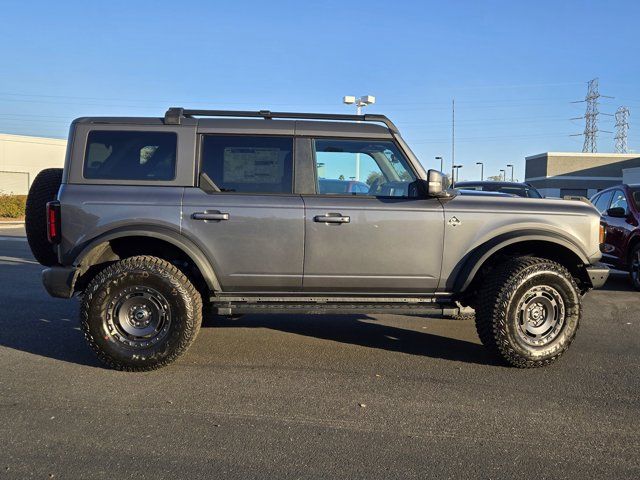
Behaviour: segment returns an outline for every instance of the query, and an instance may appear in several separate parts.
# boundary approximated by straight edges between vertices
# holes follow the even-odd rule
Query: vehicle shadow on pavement
[[[629,278],[629,274],[627,272],[615,270],[612,270],[607,281],[604,286],[598,290],[612,291],[616,291],[635,292],[631,285]]]
[[[375,318],[365,315],[285,315],[266,314],[262,315],[248,315],[233,319],[209,314],[203,321],[203,328],[267,328],[289,333],[367,347],[435,358],[487,365],[501,365],[481,344],[414,330],[395,327],[378,322]]]
[[[14,316],[10,322],[0,321],[2,328],[8,328],[12,331],[5,330],[0,336],[0,346],[9,348],[48,358],[81,365],[97,367],[103,366],[87,346],[82,334],[78,329],[78,323],[77,318],[56,318],[49,315],[41,318]]]
[[[102,366],[87,345],[79,328],[78,315],[78,302],[73,300],[52,299],[43,291],[41,285],[33,286],[32,278],[39,278],[40,266],[19,264],[15,265],[3,263],[0,267],[0,283],[3,287],[0,302],[0,346],[62,361],[95,367]]]

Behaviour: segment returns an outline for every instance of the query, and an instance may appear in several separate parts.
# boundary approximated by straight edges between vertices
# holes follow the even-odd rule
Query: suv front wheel
[[[201,295],[185,275],[172,264],[159,258],[148,256],[136,256],[119,261],[102,270],[90,283],[84,293],[81,309],[81,325],[88,343],[104,363],[117,370],[138,371],[152,370],[169,364],[185,351],[194,340],[200,328],[202,317],[202,302]]]
[[[507,260],[488,274],[479,295],[478,308],[476,314],[476,327],[482,343],[509,364],[522,368],[529,368],[545,366],[555,361],[568,349],[576,334],[581,316],[581,306],[579,290],[573,278],[566,268],[555,262],[546,259],[531,257],[520,257]]]

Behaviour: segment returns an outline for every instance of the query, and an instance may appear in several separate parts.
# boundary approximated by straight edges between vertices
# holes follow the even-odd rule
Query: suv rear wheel
[[[98,274],[90,283],[85,291],[81,308],[81,325],[88,342],[100,359],[109,366],[118,370],[137,371],[153,370],[171,363],[189,347],[198,333],[202,318],[202,302],[201,295],[185,275],[172,264],[159,258],[148,256],[136,256],[114,263]]]
[[[521,257],[511,259],[500,265],[492,272],[488,274],[483,287],[479,293],[479,303],[476,315],[476,327],[482,343],[509,364],[522,368],[529,368],[545,366],[553,362],[565,352],[575,337],[581,316],[581,305],[578,287],[568,270],[554,261],[532,257]]]

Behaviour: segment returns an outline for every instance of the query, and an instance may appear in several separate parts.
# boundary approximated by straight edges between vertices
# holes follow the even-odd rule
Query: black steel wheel
[[[581,316],[581,303],[579,290],[575,281],[567,269],[555,262],[546,259],[531,257],[517,257],[509,260],[496,267],[487,277],[479,294],[479,304],[476,313],[476,327],[482,343],[507,363],[520,368],[528,368],[545,366],[557,360],[568,348],[575,337]]]
[[[81,310],[81,323],[86,339],[101,360],[111,367],[119,370],[140,371],[156,369],[172,362],[186,350],[196,337],[202,320],[202,302],[201,295],[182,272],[169,262],[155,257],[139,256],[119,261],[106,268],[91,281],[84,294]]]

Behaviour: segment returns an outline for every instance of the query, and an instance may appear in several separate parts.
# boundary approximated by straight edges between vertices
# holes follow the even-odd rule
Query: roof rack
[[[196,116],[219,117],[239,117],[273,119],[275,118],[288,119],[304,119],[327,120],[378,122],[385,124],[389,130],[398,135],[400,130],[384,115],[378,114],[353,115],[347,114],[303,113],[287,112],[272,112],[268,110],[252,111],[201,110],[187,109],[179,107],[171,107],[166,111],[163,123],[168,124],[179,125],[182,118]]]

